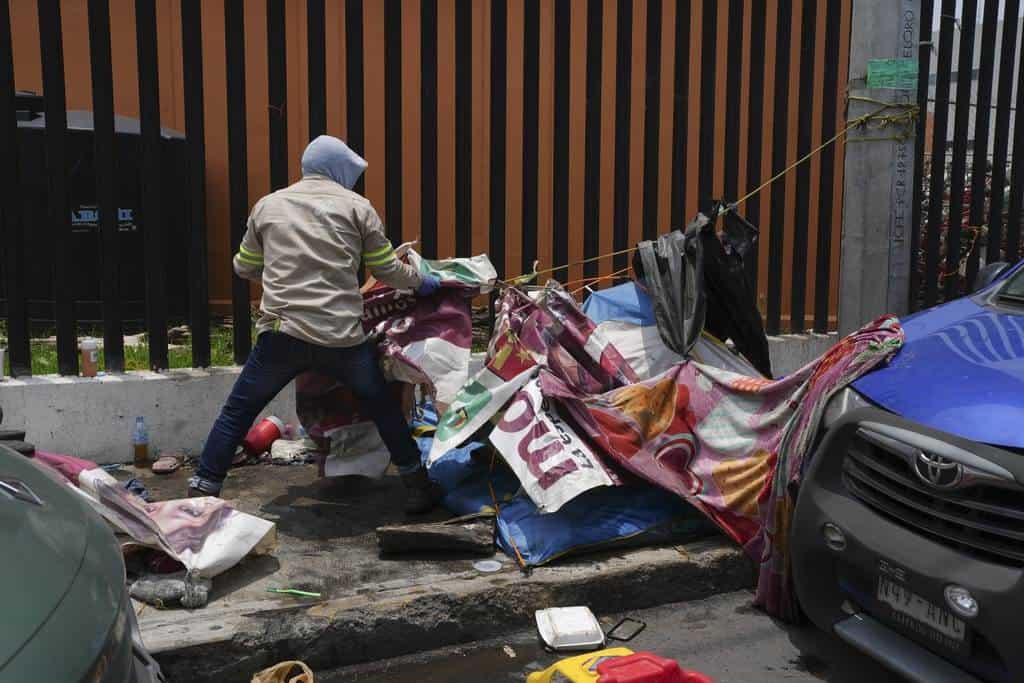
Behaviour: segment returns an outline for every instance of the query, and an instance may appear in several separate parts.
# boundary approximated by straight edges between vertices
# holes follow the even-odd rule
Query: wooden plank
[[[458,523],[446,522],[377,527],[376,532],[379,546],[382,552],[390,554],[425,552],[469,553],[492,556],[494,549],[495,523],[493,517],[488,519],[476,519]]]

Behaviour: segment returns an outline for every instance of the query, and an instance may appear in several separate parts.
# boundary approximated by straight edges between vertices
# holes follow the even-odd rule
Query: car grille
[[[1016,566],[1024,565],[1024,491],[1012,484],[974,483],[954,492],[942,492],[929,487],[917,477],[905,455],[886,448],[858,433],[852,442],[843,464],[843,482],[848,491],[859,500],[885,515],[896,523],[913,529],[943,544],[978,557]]]

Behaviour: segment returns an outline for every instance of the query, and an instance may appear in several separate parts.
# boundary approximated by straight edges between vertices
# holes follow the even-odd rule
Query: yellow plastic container
[[[561,660],[544,671],[528,674],[527,683],[594,683],[598,680],[597,666],[606,659],[631,655],[634,651],[623,647],[617,647],[591,652]]]

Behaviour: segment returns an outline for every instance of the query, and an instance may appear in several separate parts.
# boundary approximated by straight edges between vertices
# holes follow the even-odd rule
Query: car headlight
[[[859,408],[868,407],[872,406],[873,404],[853,389],[847,386],[835,394],[829,401],[826,407],[824,415],[822,419],[822,424],[825,429],[829,429],[846,413]]]

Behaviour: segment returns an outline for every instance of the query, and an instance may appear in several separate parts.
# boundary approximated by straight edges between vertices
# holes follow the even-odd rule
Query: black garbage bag
[[[639,279],[643,280],[653,300],[660,334],[667,345],[681,355],[686,355],[702,329],[724,341],[731,340],[738,351],[765,377],[772,377],[768,343],[760,313],[756,304],[756,293],[744,267],[744,256],[756,257],[757,229],[733,210],[722,213],[723,204],[717,202],[710,217],[702,214],[681,233],[677,230],[654,241],[640,242],[633,258],[633,269]],[[721,214],[724,232],[718,234],[714,225]]]
[[[722,340],[731,340],[739,352],[765,377],[772,378],[769,347],[761,315],[756,304],[756,289],[744,268],[744,258],[747,254],[756,259],[757,229],[734,211],[728,211],[722,216],[724,230],[719,237],[711,226],[701,231],[700,236],[703,246],[706,303],[705,330]]]

